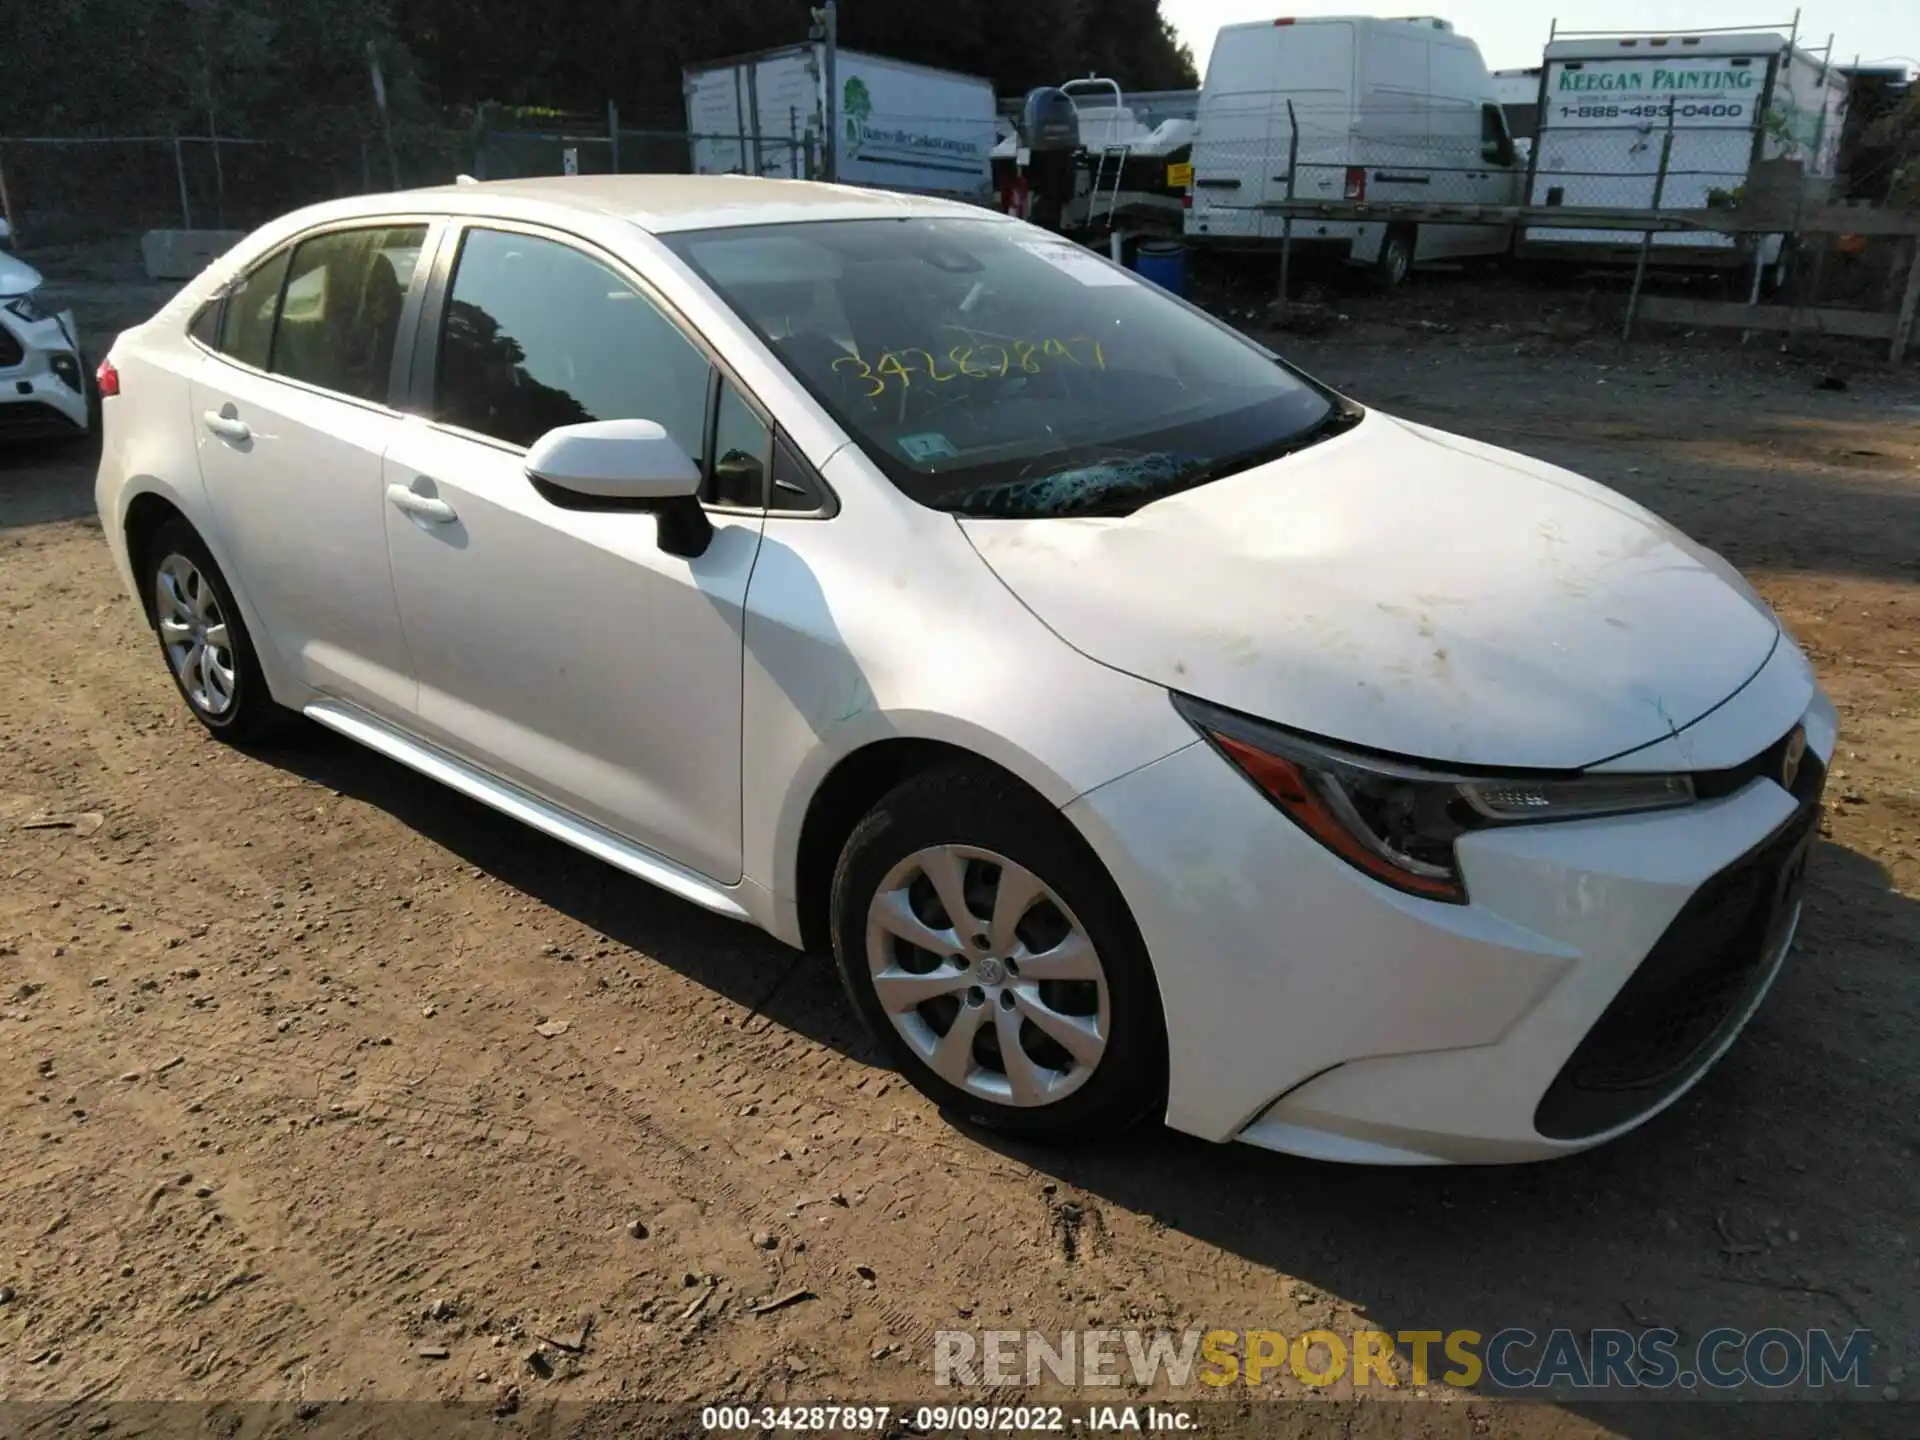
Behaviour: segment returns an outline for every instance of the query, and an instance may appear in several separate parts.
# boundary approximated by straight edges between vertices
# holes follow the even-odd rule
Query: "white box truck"
[[[1268,206],[1288,198],[1290,112],[1300,131],[1293,190],[1295,200],[1428,202],[1479,205],[1516,205],[1524,176],[1497,89],[1476,44],[1442,19],[1292,18],[1227,26],[1218,33],[1202,89],[1192,158],[1194,183],[1184,231],[1191,242],[1238,247],[1263,246],[1282,239],[1283,219]],[[1511,226],[1446,224],[1398,225],[1311,217],[1293,223],[1294,242],[1337,248],[1352,263],[1376,266],[1386,284],[1396,284],[1416,260],[1503,254],[1511,244]]]
[[[1815,182],[1835,175],[1847,90],[1846,76],[1781,35],[1760,32],[1671,36],[1581,36],[1550,41],[1543,60],[1538,125],[1527,196],[1530,204],[1652,209],[1675,210],[1732,207],[1762,160],[1797,160]],[[1744,240],[1712,231],[1655,233],[1655,257],[1659,263],[1735,267],[1758,259],[1770,289],[1784,280],[1783,234]],[[1640,252],[1641,232],[1534,227],[1526,229],[1516,249],[1524,258],[1632,263]],[[1664,183],[1660,182],[1660,159],[1669,127],[1673,134]]]
[[[991,188],[990,154],[995,142],[995,97],[989,80],[840,48],[835,57],[836,105],[828,106],[825,46],[816,42],[688,67],[684,80],[694,173],[821,179],[829,142],[838,181],[851,185],[986,200]],[[827,138],[830,114],[835,134]]]

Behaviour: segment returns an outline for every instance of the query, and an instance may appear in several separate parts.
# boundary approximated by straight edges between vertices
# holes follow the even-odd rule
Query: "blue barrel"
[[[1184,297],[1186,293],[1186,251],[1180,243],[1171,241],[1144,241],[1137,246],[1133,268],[1141,277],[1158,285],[1175,295]]]

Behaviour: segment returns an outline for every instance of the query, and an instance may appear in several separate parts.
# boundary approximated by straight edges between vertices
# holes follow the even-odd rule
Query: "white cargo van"
[[[747,174],[778,178],[821,178],[830,111],[835,175],[841,183],[986,201],[991,187],[990,153],[996,140],[995,98],[990,80],[840,48],[835,59],[835,105],[828,107],[824,46],[814,42],[688,67],[683,78],[695,174]]]
[[[1476,45],[1441,19],[1341,18],[1285,19],[1223,27],[1216,39],[1200,101],[1191,207],[1184,226],[1190,240],[1226,246],[1264,245],[1282,238],[1282,216],[1265,207],[1287,198],[1291,103],[1300,136],[1293,190],[1297,199],[1504,205],[1517,204],[1524,177],[1496,88]],[[1415,261],[1505,253],[1510,243],[1510,226],[1449,224],[1397,225],[1312,218],[1294,221],[1294,241],[1341,247],[1351,262],[1377,266],[1387,284],[1397,283]]]
[[[1830,179],[1835,172],[1848,90],[1845,74],[1775,33],[1651,36],[1590,35],[1552,41],[1546,49],[1530,204],[1649,208],[1658,185],[1660,209],[1698,209],[1735,204],[1759,160],[1798,159],[1811,179]],[[1734,267],[1760,260],[1770,287],[1784,281],[1783,235],[1766,235],[1744,241],[1710,231],[1657,233],[1652,240],[1659,263]],[[1639,255],[1641,233],[1528,227],[1518,248],[1525,257],[1631,262]],[[1658,175],[1668,126],[1674,132],[1664,185]]]

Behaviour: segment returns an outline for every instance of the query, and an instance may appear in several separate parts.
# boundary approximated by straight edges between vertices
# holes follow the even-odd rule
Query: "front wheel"
[[[908,780],[884,798],[850,836],[836,872],[832,901],[834,954],[851,1000],[906,1078],[938,1104],[980,1125],[1055,1143],[1119,1133],[1163,1103],[1166,1071],[1164,1030],[1155,981],[1139,934],[1110,876],[1059,812],[1009,778],[980,766],[944,767]]]

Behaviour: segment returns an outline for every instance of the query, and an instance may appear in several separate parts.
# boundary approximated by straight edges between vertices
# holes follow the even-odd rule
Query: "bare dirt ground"
[[[1332,333],[1279,346],[1362,401],[1577,467],[1645,502],[1740,563],[1810,651],[1842,714],[1843,733],[1800,946],[1776,990],[1733,1054],[1689,1098],[1639,1133],[1588,1157],[1526,1168],[1407,1172],[1333,1168],[1149,1131],[1113,1148],[1049,1155],[955,1129],[885,1069],[843,1005],[829,967],[648,889],[339,739],[249,755],[214,744],[188,718],[135,607],[117,588],[91,506],[92,452],[68,447],[0,457],[0,1400],[465,1398],[528,1411],[550,1398],[927,1400],[935,1329],[1113,1326],[1430,1329],[1673,1325],[1691,1340],[1716,1326],[1872,1329],[1877,1387],[1913,1369],[1920,1326],[1920,617],[1920,382],[1849,361],[1843,393],[1814,388],[1834,367],[1716,343],[1615,345],[1523,321],[1466,336],[1386,323],[1377,305]],[[1842,1434],[1915,1433],[1909,1406],[1516,1405],[1455,1393],[1442,1404],[1272,1409],[1275,1430],[1564,1436],[1753,1432]],[[127,316],[82,316],[96,335]]]

